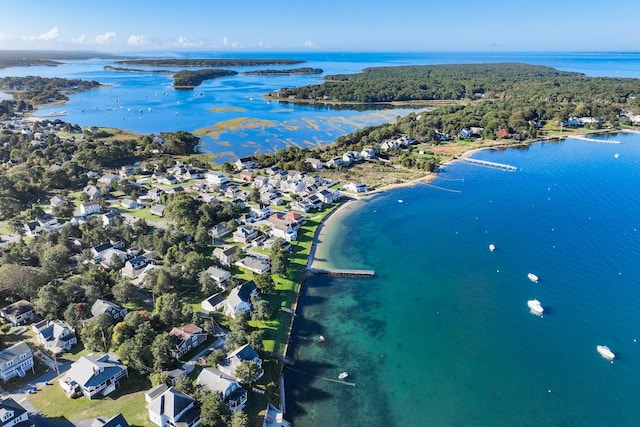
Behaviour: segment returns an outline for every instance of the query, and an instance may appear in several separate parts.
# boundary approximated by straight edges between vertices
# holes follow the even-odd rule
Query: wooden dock
[[[578,136],[571,136],[571,138],[590,142],[602,143],[617,144],[621,144],[621,142],[617,140],[607,139],[598,139],[582,136],[576,135]]]
[[[465,162],[482,166],[494,168],[506,171],[517,171],[516,167],[511,165],[494,162],[468,157],[462,157],[461,160],[465,161]]]
[[[325,275],[336,276],[359,277],[371,277],[375,276],[375,270],[349,269],[323,269],[309,268],[307,271],[312,274]]]

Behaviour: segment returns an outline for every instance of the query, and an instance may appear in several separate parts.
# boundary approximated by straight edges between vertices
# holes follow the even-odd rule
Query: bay
[[[344,424],[355,426],[383,425],[388,426],[602,425],[633,426],[640,421],[637,384],[640,379],[640,291],[638,284],[640,183],[636,166],[640,160],[640,135],[622,134],[614,136],[623,144],[595,143],[572,139],[557,143],[538,143],[526,148],[479,152],[474,157],[517,166],[517,172],[506,172],[459,162],[446,165],[432,184],[394,190],[358,203],[332,227],[318,252],[332,267],[376,269],[375,279],[352,279],[312,277],[304,287],[293,346],[294,370],[286,369],[287,415],[296,426],[319,426]],[[546,311],[542,318],[530,314],[526,300],[538,298]],[[335,379],[340,371],[348,371],[355,388],[311,376]],[[617,356],[612,364],[595,352],[598,344],[608,345]],[[532,271],[542,279],[535,285],[526,276]],[[328,339],[323,345],[314,341],[320,333]],[[490,243],[497,245],[494,253],[487,248]]]
[[[111,127],[147,134],[184,130],[202,135],[203,150],[215,153],[217,163],[256,153],[269,153],[289,146],[314,147],[329,144],[338,137],[363,127],[389,122],[416,109],[366,106],[337,109],[326,106],[296,105],[289,103],[264,100],[263,95],[280,88],[320,83],[322,75],[258,76],[241,74],[205,82],[194,90],[177,90],[173,88],[171,74],[151,73],[152,67],[135,66],[130,67],[150,71],[135,73],[104,70],[104,66],[115,65],[113,60],[92,59],[67,61],[56,67],[25,67],[0,70],[0,77],[33,75],[96,80],[105,86],[94,90],[72,95],[66,104],[41,108],[35,115],[51,119],[58,118],[78,125]],[[146,52],[142,56],[221,58],[271,58],[300,59],[308,62],[287,67],[226,67],[240,72],[257,69],[311,67],[324,69],[323,75],[342,73],[356,73],[367,67],[397,65],[503,62],[517,62],[552,66],[562,70],[582,72],[591,76],[640,77],[640,54],[624,52],[530,52],[526,53],[510,52],[351,53],[347,52],[247,52],[222,54],[218,52]],[[181,68],[162,67],[176,72]],[[49,116],[63,111],[64,116]]]

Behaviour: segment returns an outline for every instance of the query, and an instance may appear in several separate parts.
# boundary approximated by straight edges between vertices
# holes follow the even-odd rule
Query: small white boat
[[[495,251],[496,248],[494,244],[489,244],[489,249],[491,252]]]
[[[343,379],[347,378],[349,374],[346,372],[341,372],[338,377],[339,379]]]
[[[598,353],[604,358],[611,361],[615,358],[615,354],[610,350],[608,346],[601,345],[597,345],[596,349],[597,349]]]
[[[614,157],[617,159],[617,157],[618,159],[620,155],[618,154],[620,153],[615,153]]]
[[[537,283],[539,280],[538,276],[532,273],[528,273],[527,278],[528,276],[528,279],[535,283]]]
[[[544,310],[540,303],[537,299],[533,299],[528,301],[527,304],[532,313],[536,315],[540,316],[543,314]]]
[[[398,199],[398,203],[403,203],[404,202],[403,199]]]

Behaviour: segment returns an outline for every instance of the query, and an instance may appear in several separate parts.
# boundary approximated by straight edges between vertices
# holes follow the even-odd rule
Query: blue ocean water
[[[357,108],[335,109],[325,106],[296,105],[264,100],[262,95],[280,88],[320,83],[322,75],[300,76],[254,76],[242,74],[206,82],[192,91],[172,89],[170,74],[116,72],[103,69],[108,65],[114,65],[114,60],[69,60],[58,67],[29,67],[1,69],[0,77],[33,75],[96,80],[105,86],[98,89],[73,95],[67,104],[42,108],[35,115],[44,116],[64,111],[63,120],[85,126],[108,126],[146,134],[184,130],[202,135],[203,149],[217,155],[220,163],[240,156],[263,152],[270,152],[292,145],[311,147],[329,144],[338,137],[362,127],[390,121],[412,110],[365,106]],[[391,65],[498,62],[518,62],[552,66],[564,70],[581,72],[593,76],[640,77],[640,53],[562,52],[545,53],[473,52],[396,53],[334,53],[328,52],[298,53],[256,52],[223,54],[212,52],[167,52],[165,57],[273,57],[306,60],[303,64],[289,67],[307,66],[324,69],[323,75],[358,72],[367,67]],[[260,67],[229,67],[239,72],[263,68],[283,68],[287,67],[264,66]],[[152,68],[134,66],[140,70]]]
[[[640,424],[639,392],[640,374],[640,178],[640,134],[620,134],[609,138],[622,144],[597,143],[571,139],[556,143],[537,143],[525,148],[478,152],[474,157],[518,167],[514,173],[457,162],[444,166],[433,183],[394,190],[357,203],[323,240],[323,253],[334,267],[376,269],[375,279],[311,278],[304,287],[291,356],[297,361],[293,369],[284,369],[287,389],[287,417],[297,426],[349,425],[354,426],[636,426]],[[608,345],[617,356],[612,364],[595,352],[598,344]],[[537,298],[546,311],[541,318],[530,313],[526,301]],[[318,378],[336,379],[340,371],[347,371],[355,388]],[[526,278],[529,271],[541,277],[537,285]],[[314,340],[321,334],[328,340],[321,345]],[[497,247],[493,253],[487,247],[492,243]]]

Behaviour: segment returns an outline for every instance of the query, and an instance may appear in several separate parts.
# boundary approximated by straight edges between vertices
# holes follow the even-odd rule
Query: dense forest
[[[168,70],[158,69],[160,70],[151,70],[139,69],[123,67],[108,66],[104,66],[103,69],[108,71],[127,72],[153,73],[174,73],[174,71]]]
[[[213,67],[236,66],[254,66],[277,65],[288,65],[306,62],[301,60],[277,59],[252,59],[248,58],[242,59],[224,58],[226,59],[219,58],[217,59],[136,59],[117,61],[117,63],[131,65],[175,67]]]
[[[305,67],[301,67],[302,68],[276,70],[274,69],[259,70],[251,71],[244,72],[243,74],[254,75],[288,75],[301,74],[305,75],[316,74],[323,74],[323,69],[317,68]]]
[[[232,70],[212,69],[203,69],[194,71],[187,70],[179,71],[173,75],[174,80],[173,87],[178,88],[191,89],[199,85],[204,81],[222,77],[239,74],[237,72]]]
[[[0,52],[0,69],[12,67],[39,66],[55,66],[60,65],[62,60],[73,60],[95,58],[117,58],[113,55],[95,52],[85,52],[57,51],[5,50]]]
[[[66,94],[79,92],[92,89],[100,86],[100,83],[94,80],[88,81],[77,79],[53,78],[45,78],[37,76],[26,76],[24,77],[8,77],[0,78],[0,89],[4,91],[13,93],[15,100],[21,100],[35,104],[45,104],[51,102],[68,100]]]
[[[510,101],[516,100],[530,102],[550,102],[631,103],[638,105],[636,97],[640,91],[640,83],[637,79],[621,78],[588,77],[579,73],[559,71],[550,67],[511,63],[467,64],[367,68],[360,73],[325,76],[323,84],[294,88],[283,88],[276,95],[281,98],[288,98],[320,100],[324,99],[361,103],[427,100],[461,100],[498,99]]]

